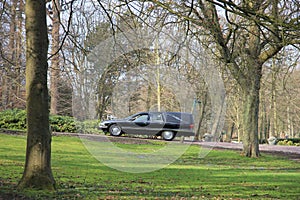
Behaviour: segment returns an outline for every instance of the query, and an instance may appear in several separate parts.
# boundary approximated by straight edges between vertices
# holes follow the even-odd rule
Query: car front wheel
[[[116,124],[114,124],[109,127],[109,131],[112,136],[120,136],[122,132],[122,130],[120,126]]]
[[[175,138],[175,133],[172,131],[163,131],[162,134],[162,138],[167,141],[169,141],[173,140],[174,136]]]

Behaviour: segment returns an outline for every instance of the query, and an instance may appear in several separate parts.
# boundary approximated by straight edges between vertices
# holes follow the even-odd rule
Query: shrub
[[[280,138],[277,140],[282,141],[287,140],[288,141],[292,141],[294,143],[300,143],[300,138],[288,138],[286,139]]]
[[[98,120],[87,120],[83,122],[81,122],[77,121],[74,117],[57,115],[50,115],[49,120],[52,132],[69,132],[73,133],[78,132],[85,133],[89,133],[98,134],[103,132],[97,129],[98,125]],[[15,130],[26,130],[26,112],[25,110],[17,109],[13,109],[11,110],[7,110],[0,112],[0,128],[4,129]]]
[[[296,146],[300,146],[300,138],[290,138],[286,139],[279,139],[279,142],[276,144],[281,145]]]
[[[10,109],[12,110],[7,110],[0,112],[0,128],[6,129],[17,130],[25,130],[26,128],[26,112],[25,110],[17,109]]]
[[[287,145],[287,140],[282,140],[277,143],[279,145]]]
[[[51,130],[54,132],[73,132],[71,133],[77,132],[80,128],[80,122],[76,121],[75,118],[67,116],[53,115],[51,115],[49,119],[50,121]]]
[[[98,127],[99,121],[98,120],[86,120],[82,122],[81,132],[83,133],[96,134],[94,133],[99,134],[103,132],[99,130],[98,131]]]

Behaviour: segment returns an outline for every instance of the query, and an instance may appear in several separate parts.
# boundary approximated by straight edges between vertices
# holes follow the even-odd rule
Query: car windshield
[[[130,120],[132,119],[136,116],[138,115],[136,114],[132,114],[134,115],[131,115],[127,117],[126,117],[122,119],[128,120],[132,121]]]

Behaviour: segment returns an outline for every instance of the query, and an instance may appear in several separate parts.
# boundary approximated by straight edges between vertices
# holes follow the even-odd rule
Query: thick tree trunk
[[[259,95],[261,75],[261,71],[262,67],[260,64],[256,64],[256,66],[253,66],[253,70],[249,70],[249,74],[248,75],[252,77],[252,80],[248,79],[249,80],[248,84],[241,86],[243,94],[242,99],[243,97],[243,126],[242,124],[243,132],[243,140],[242,138],[243,146],[243,153],[248,157],[258,157],[260,154],[259,150],[258,131],[258,124],[259,102]]]
[[[48,92],[47,83],[47,69],[48,71],[47,58],[48,42],[46,20],[46,8],[44,0],[27,0],[25,5],[26,23],[26,87],[27,109],[27,142],[25,168],[24,171],[23,176],[18,185],[19,189],[27,188],[48,189],[53,190],[55,187],[55,183],[51,169],[51,134],[49,128]]]

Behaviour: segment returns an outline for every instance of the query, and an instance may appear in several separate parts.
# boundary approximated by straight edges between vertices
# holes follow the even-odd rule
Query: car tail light
[[[194,124],[190,124],[189,128],[190,126],[190,129],[193,129],[194,128]]]

